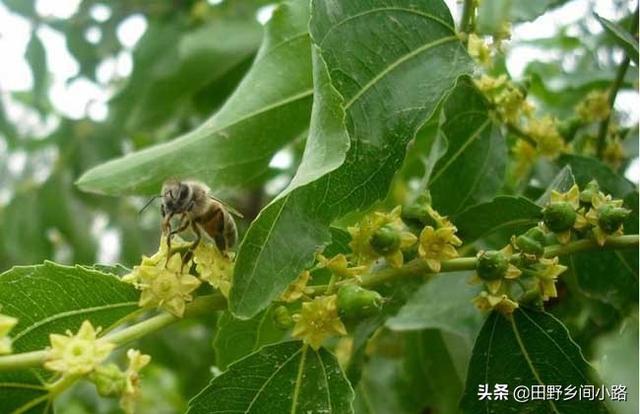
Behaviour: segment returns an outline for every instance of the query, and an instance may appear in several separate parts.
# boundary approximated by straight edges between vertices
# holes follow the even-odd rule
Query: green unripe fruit
[[[599,214],[598,223],[599,227],[607,234],[611,234],[618,230],[630,212],[630,210],[621,207],[617,207],[610,205],[605,205],[598,210],[598,216]]]
[[[399,232],[391,225],[385,225],[377,230],[371,238],[369,243],[375,252],[382,255],[386,255],[395,251],[399,248],[401,242]]]
[[[273,320],[276,327],[283,330],[287,330],[293,326],[294,322],[286,306],[280,305],[274,309],[273,316]]]
[[[499,251],[491,250],[482,253],[478,258],[476,265],[476,270],[479,277],[486,281],[490,281],[499,279],[503,277],[507,271],[509,264],[509,260],[504,254]]]
[[[338,292],[337,299],[338,309],[340,316],[346,319],[363,319],[378,314],[382,308],[383,300],[382,296],[377,292],[365,289],[355,285],[347,285],[341,287]]]
[[[553,232],[558,233],[571,229],[575,222],[577,217],[577,214],[570,203],[566,202],[555,202],[548,205],[543,211],[543,220],[546,226]]]
[[[599,185],[598,185],[597,181],[593,180],[587,184],[583,191],[581,191],[579,198],[582,205],[590,206],[592,201],[593,196],[597,195],[599,193],[600,189]]]
[[[538,227],[533,227],[523,234],[517,237],[515,241],[515,244],[518,249],[525,253],[540,256],[544,253],[544,247],[546,239],[544,232]]]

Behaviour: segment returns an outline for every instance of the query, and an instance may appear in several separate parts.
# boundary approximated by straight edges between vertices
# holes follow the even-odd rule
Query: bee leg
[[[167,235],[167,242],[166,240],[167,248],[167,259],[165,265],[165,267],[168,263],[169,257],[169,252],[171,252],[171,231],[172,233],[171,224],[171,219],[173,216],[172,212],[171,214],[163,215],[162,226],[162,231],[163,235]],[[164,207],[162,210],[163,210],[164,213]]]
[[[190,221],[191,227],[196,237],[185,253],[182,258],[182,264],[183,266],[191,260],[193,256],[195,250],[199,244],[201,240],[201,232],[197,225],[194,221]]]

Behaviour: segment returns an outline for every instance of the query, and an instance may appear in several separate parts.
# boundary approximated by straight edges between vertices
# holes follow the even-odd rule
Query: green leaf
[[[470,285],[469,280],[472,275],[468,272],[456,272],[445,274],[435,277],[420,287],[408,300],[396,315],[387,320],[386,326],[393,330],[402,331],[408,331],[428,329],[437,329],[458,335],[470,347],[483,321],[483,317],[474,306],[470,300],[480,291],[478,287]]]
[[[636,313],[622,321],[619,328],[597,339],[594,345],[594,361],[598,368],[598,373],[604,384],[621,384],[627,387],[627,401],[607,401],[611,412],[617,414],[637,414],[639,398],[638,391],[639,363],[638,350],[639,346],[638,337],[638,315]]]
[[[604,28],[626,52],[627,56],[637,64],[638,64],[639,55],[638,40],[627,30],[618,24],[602,17],[597,14],[594,15]]]
[[[84,320],[90,320],[95,327],[101,327],[107,330],[124,318],[137,310],[138,293],[131,285],[121,282],[117,277],[82,267],[68,267],[49,262],[40,265],[16,267],[0,275],[0,305],[2,313],[18,318],[19,322],[11,332],[14,352],[24,352],[42,349],[49,344],[49,333],[64,333],[67,329],[76,332]],[[41,378],[49,375],[43,369],[0,373],[0,407],[8,413],[34,403],[33,411],[42,412],[43,407],[48,405],[48,396],[46,390],[42,388]]]
[[[471,63],[456,35],[448,9],[441,1],[423,1],[410,4],[396,0],[389,2],[314,2],[310,28],[315,45],[314,66],[315,91],[310,133],[301,166],[289,187],[271,204],[265,208],[250,227],[240,248],[235,268],[234,283],[230,296],[230,308],[237,316],[250,317],[265,307],[313,260],[313,254],[330,240],[328,225],[334,220],[353,210],[362,210],[386,196],[392,177],[401,164],[409,141],[432,113],[460,75],[469,72]],[[371,38],[376,38],[376,48],[371,48]]]
[[[317,413],[321,412],[347,414],[353,412],[352,408],[353,392],[334,357],[324,349],[315,351],[299,342],[285,342],[264,347],[259,351],[250,355],[231,365],[227,371],[216,378],[190,402],[188,414],[209,414],[234,412],[253,413]]]
[[[428,329],[421,331],[409,332],[405,333],[405,350],[404,369],[408,388],[413,389],[411,394],[418,405],[423,408],[424,413],[426,406],[432,412],[447,414],[454,414],[459,412],[458,405],[463,392],[466,372],[471,352],[472,343],[461,341],[459,336],[435,329]]]
[[[581,400],[577,398],[565,400],[533,400],[526,403],[515,402],[512,393],[516,386],[552,385],[561,385],[563,390],[568,386],[574,386],[579,393],[580,385],[594,384],[589,376],[590,369],[582,354],[580,349],[570,337],[568,332],[561,322],[547,313],[524,309],[517,309],[510,318],[496,312],[492,313],[486,321],[476,341],[468,371],[465,392],[461,402],[462,411],[466,414],[490,413],[499,414],[507,413],[566,414],[582,413],[580,414],[607,413],[601,401]],[[479,386],[486,384],[492,392],[495,384],[509,384],[509,400],[479,400],[478,394]]]
[[[273,343],[279,341],[283,337],[285,332],[274,325],[272,308],[270,308],[247,320],[241,320],[233,317],[231,313],[227,311],[223,313],[218,322],[216,336],[214,341],[214,345],[216,353],[216,364],[221,370],[225,370],[228,365],[251,353],[256,351],[264,345]]]
[[[434,206],[439,212],[448,215],[457,213],[466,206],[476,204],[492,198],[502,185],[505,172],[507,152],[505,141],[500,132],[499,127],[494,124],[490,118],[485,99],[468,78],[460,79],[455,88],[447,98],[444,104],[440,129],[447,141],[447,151],[436,164],[429,180],[429,188]]]
[[[525,22],[534,20],[539,16],[543,14],[550,9],[564,4],[568,0],[542,0],[530,1],[508,0],[483,0],[478,8],[477,27],[478,33],[485,34],[494,34],[499,33],[504,30],[504,25],[510,22]]]
[[[415,414],[421,408],[416,406],[406,407],[414,402],[407,398],[406,399],[407,389],[401,360],[395,360],[374,356],[373,355],[364,368],[362,379],[359,383],[356,389],[356,397],[354,403],[355,414]]]
[[[251,68],[236,90],[221,109],[199,128],[170,142],[158,145],[97,166],[81,176],[77,183],[82,190],[108,194],[150,194],[158,192],[163,181],[169,177],[201,179],[218,191],[222,188],[247,185],[267,170],[268,164],[273,154],[280,148],[303,132],[308,124],[312,91],[312,85],[307,24],[308,14],[306,2],[294,2],[281,4],[275,11],[267,27],[264,41]]]
[[[186,32],[180,30],[177,23],[155,23],[143,40],[140,48],[145,50],[137,50],[134,59],[134,71],[127,87],[118,97],[115,103],[122,106],[121,111],[126,120],[126,128],[131,131],[147,130],[158,127],[175,118],[176,114],[190,104],[189,99],[198,91],[216,80],[222,80],[253,55],[260,44],[262,29],[256,20],[247,21],[220,17],[194,30]]]
[[[499,196],[489,202],[472,206],[455,216],[451,219],[458,229],[458,234],[465,243],[469,243],[497,231],[503,231],[516,234],[523,230],[534,225],[539,221],[541,213],[541,207],[524,197],[503,196]]]
[[[565,154],[560,157],[558,161],[559,165],[567,165],[571,167],[571,170],[575,178],[575,182],[582,188],[589,182],[594,179],[598,182],[603,192],[608,193],[617,198],[624,198],[635,190],[635,186],[625,178],[615,173],[606,165],[594,158],[585,156]]]

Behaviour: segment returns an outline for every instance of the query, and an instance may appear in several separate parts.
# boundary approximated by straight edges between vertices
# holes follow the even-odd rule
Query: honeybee
[[[195,249],[201,241],[203,231],[214,241],[218,249],[225,254],[234,246],[237,240],[237,229],[235,221],[231,214],[243,218],[242,214],[211,195],[209,187],[204,183],[193,180],[186,180],[182,181],[171,179],[163,184],[160,197],[162,198],[161,210],[162,218],[162,231],[167,237],[168,252],[171,252],[171,239],[173,235],[180,233],[190,228],[195,235],[195,239],[183,257],[183,263],[187,262],[191,257]],[[172,228],[172,218],[179,217],[178,227]]]

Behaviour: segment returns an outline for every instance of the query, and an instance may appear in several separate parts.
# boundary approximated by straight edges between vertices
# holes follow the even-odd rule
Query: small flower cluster
[[[592,237],[600,246],[605,244],[608,236],[623,234],[623,222],[631,211],[622,207],[622,202],[602,193],[596,181],[592,181],[581,191],[575,184],[566,192],[551,191],[549,201],[543,210],[541,223],[518,236],[513,236],[510,244],[499,251],[484,251],[479,253],[474,281],[484,283],[485,289],[473,301],[480,310],[494,309],[507,314],[517,308],[519,302],[545,301],[557,296],[556,280],[568,268],[560,264],[558,257],[544,257],[544,251],[546,244],[557,243],[566,244],[574,238]]]
[[[214,244],[207,242],[202,242],[193,253],[193,257],[185,261],[183,256],[180,252],[184,250],[188,251],[190,244],[179,239],[174,240],[172,252],[167,252],[166,239],[162,239],[158,252],[151,257],[143,256],[141,264],[134,267],[131,273],[123,277],[122,281],[133,284],[137,289],[142,291],[139,302],[139,306],[147,308],[160,308],[169,312],[178,317],[182,317],[187,303],[193,300],[193,292],[200,286],[202,281],[206,281],[221,292],[224,296],[228,296],[232,284],[233,264],[232,257],[227,257],[218,250]],[[194,264],[197,277],[190,273]]]
[[[101,328],[95,329],[89,320],[85,320],[75,336],[71,331],[67,331],[66,335],[50,334],[50,346],[44,367],[65,377],[77,378],[86,377],[95,384],[100,396],[120,396],[120,404],[124,411],[129,414],[134,412],[135,403],[140,395],[140,378],[139,371],[150,362],[150,357],[132,349],[127,352],[129,363],[128,368],[123,371],[114,363],[102,364],[109,356],[115,345],[98,337]]]
[[[317,263],[312,269],[303,271],[280,296],[281,301],[290,304],[302,300],[301,309],[291,317],[295,324],[292,334],[316,349],[329,337],[347,334],[343,321],[357,320],[370,317],[378,313],[384,301],[377,292],[362,288],[360,276],[377,264],[385,263],[394,269],[403,265],[407,257],[417,257],[425,262],[433,273],[440,271],[442,262],[459,256],[456,247],[463,243],[455,234],[457,230],[447,218],[442,216],[430,206],[429,198],[421,198],[403,211],[400,205],[389,212],[374,212],[366,215],[355,225],[348,228],[351,238],[349,254],[338,254],[332,257],[317,255]],[[316,269],[327,271],[332,277],[324,295],[313,298],[314,289],[307,285]],[[277,309],[278,320],[284,321],[288,311],[280,305]],[[409,224],[419,223],[417,227]]]
[[[557,296],[555,284],[558,276],[566,270],[566,266],[560,265],[557,257],[550,259],[545,258],[540,255],[529,253],[519,250],[518,244],[509,245],[499,251],[480,251],[476,266],[476,274],[472,281],[484,283],[485,289],[472,301],[481,310],[496,310],[505,314],[509,314],[519,307],[519,302],[527,298],[537,299],[545,301]]]
[[[12,353],[12,343],[11,339],[8,335],[9,333],[18,322],[18,319],[4,314],[0,314],[0,355]]]
[[[592,181],[581,192],[577,185],[573,185],[567,192],[563,193],[552,191],[549,202],[543,210],[543,226],[554,234],[560,243],[565,244],[569,242],[574,234],[580,237],[592,237],[601,246],[605,244],[607,237],[623,234],[623,224],[631,211],[623,207],[623,199],[613,199],[611,195],[605,195],[601,190],[596,180]]]

